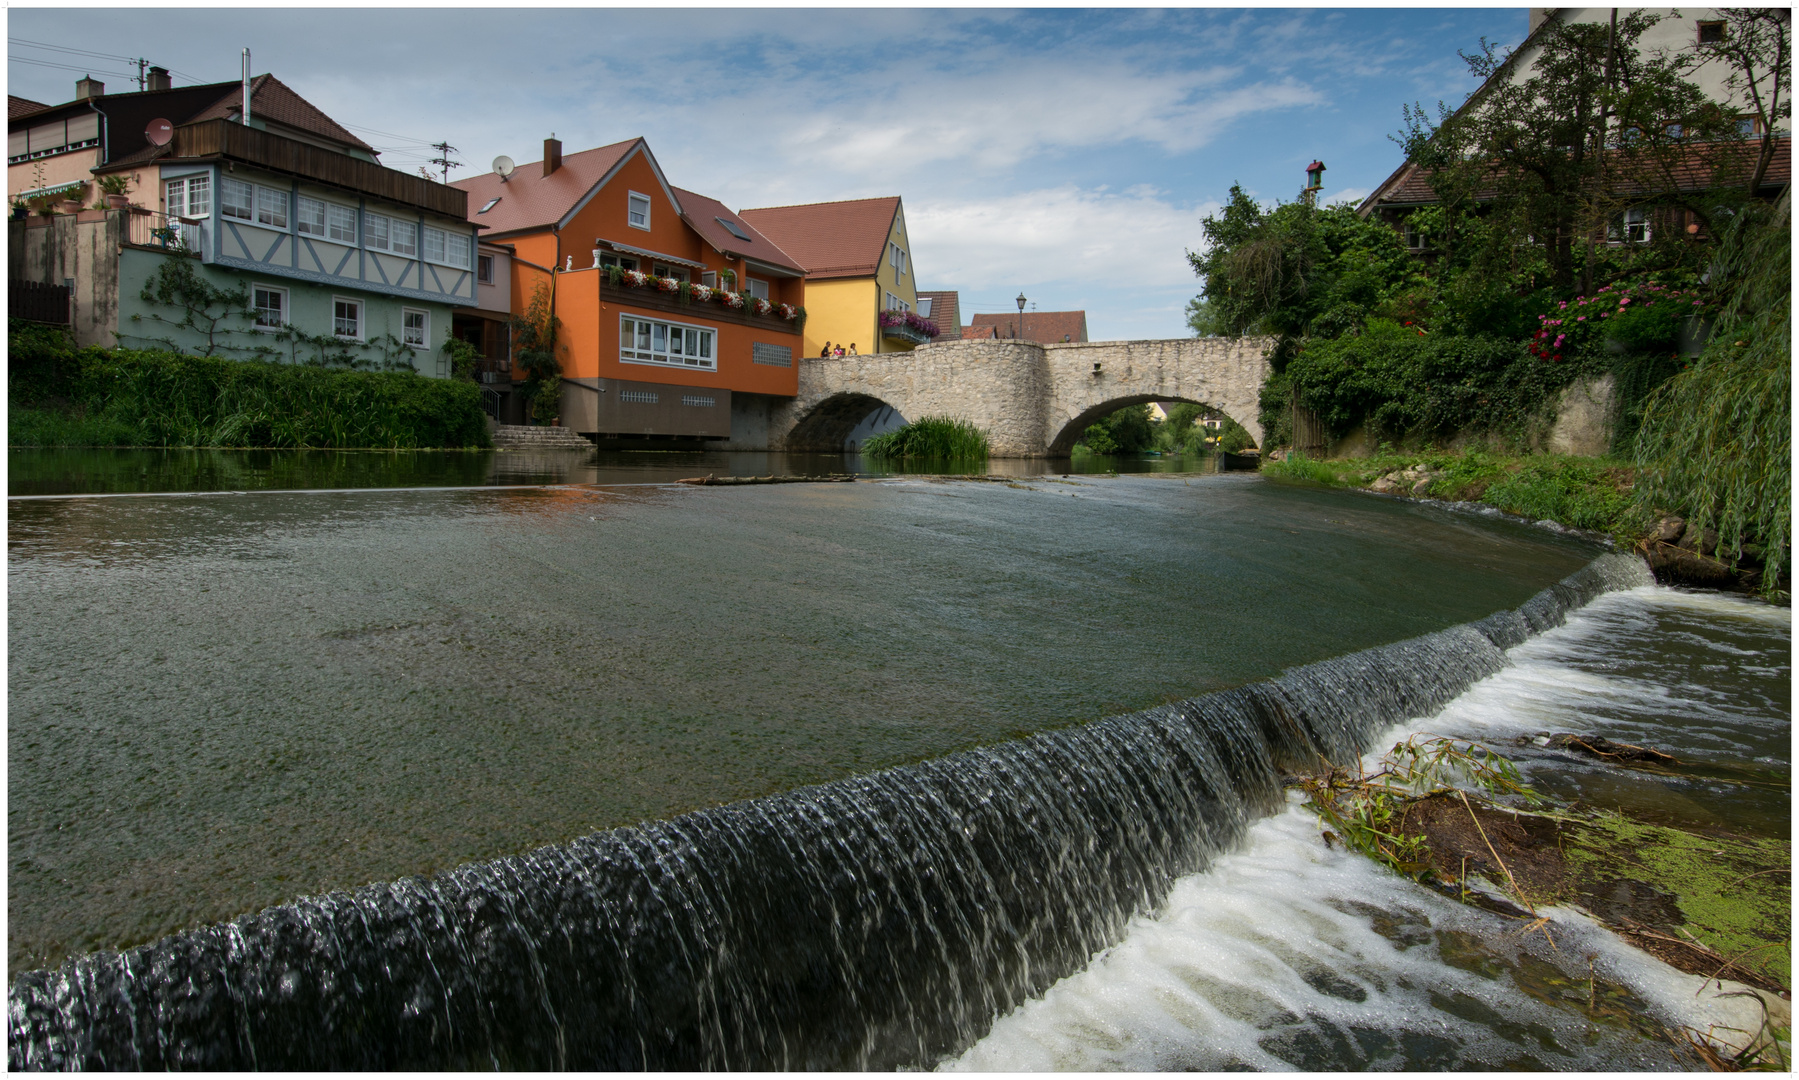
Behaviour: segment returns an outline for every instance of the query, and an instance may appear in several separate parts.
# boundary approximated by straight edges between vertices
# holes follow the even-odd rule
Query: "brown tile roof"
[[[1357,211],[1365,215],[1375,208],[1434,205],[1439,199],[1430,186],[1431,172],[1407,161],[1361,204]],[[1756,143],[1695,145],[1685,159],[1674,164],[1670,174],[1676,190],[1686,192],[1706,190],[1713,182],[1715,167],[1725,154],[1738,152],[1751,157],[1760,149]],[[1791,180],[1791,140],[1789,136],[1777,138],[1775,155],[1763,183],[1764,188],[1777,187]],[[1643,184],[1623,179],[1618,189],[1620,195],[1652,190]],[[1477,202],[1490,200],[1497,195],[1497,187],[1485,186],[1473,193]]]
[[[683,210],[682,219],[716,250],[748,258],[803,274],[804,270],[795,260],[741,217],[716,200],[685,189],[673,188]],[[720,223],[720,218],[730,221],[749,236],[748,240],[739,239]]]
[[[965,325],[961,329],[961,340],[980,340],[993,339],[999,337],[996,328],[992,326]]]
[[[251,105],[252,116],[266,119],[372,152],[374,148],[337,123],[271,74],[253,77]],[[241,83],[225,84],[233,91],[223,95],[207,108],[179,123],[189,123],[235,115],[241,111]]]
[[[916,294],[922,311],[924,299],[931,299],[930,313],[927,317],[938,326],[946,338],[951,339],[959,337],[961,327],[959,305],[959,293],[955,291],[935,291],[919,290]]]
[[[976,314],[971,316],[970,322],[972,326],[992,327],[998,330],[999,336],[1010,337],[1013,327],[1020,327],[1019,337],[1024,340],[1042,343],[1058,343],[1066,339],[1073,342],[1088,342],[1085,310],[1057,312],[1027,312],[1023,314],[1021,327],[1019,312],[999,314]]]
[[[806,269],[808,279],[873,276],[886,253],[887,239],[902,200],[897,196],[879,198],[743,210],[739,214]]]
[[[487,226],[492,235],[548,226],[559,221],[643,140],[636,138],[563,156],[561,166],[548,177],[542,175],[542,160],[519,166],[504,183],[495,172],[453,181],[450,185],[469,192],[469,220]],[[482,207],[495,197],[500,200],[485,214],[480,213]]]
[[[50,108],[50,106],[14,95],[9,95],[9,120],[14,119]]]

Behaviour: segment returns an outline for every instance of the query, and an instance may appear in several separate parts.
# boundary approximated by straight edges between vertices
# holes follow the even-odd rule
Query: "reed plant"
[[[990,455],[987,434],[969,421],[945,416],[922,418],[897,429],[867,439],[861,445],[862,452],[874,458],[894,460],[923,460],[953,462],[983,461]]]
[[[456,380],[431,379],[409,372],[372,372],[189,355],[153,350],[74,348],[66,335],[14,322],[9,335],[10,445],[122,445],[179,447],[360,448],[401,449],[491,446],[477,385]]]
[[[1744,554],[1761,554],[1761,592],[1772,597],[1789,562],[1791,495],[1791,362],[1790,191],[1770,211],[1740,213],[1722,238],[1711,269],[1712,281],[1730,292],[1704,351],[1693,365],[1672,377],[1646,402],[1635,448],[1641,470],[1635,496],[1646,511],[1671,510],[1697,529],[1716,529],[1719,558],[1733,566]]]

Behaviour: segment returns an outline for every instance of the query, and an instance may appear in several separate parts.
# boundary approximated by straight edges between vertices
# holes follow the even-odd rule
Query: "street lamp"
[[[1023,315],[1027,300],[1022,291],[1016,299],[1019,315],[1019,322],[1014,335],[1015,338],[1022,338],[1023,322]]]

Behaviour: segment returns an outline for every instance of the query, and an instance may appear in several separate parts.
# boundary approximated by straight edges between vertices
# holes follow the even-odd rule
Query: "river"
[[[1600,554],[1592,542],[1546,528],[1415,503],[1270,484],[1253,475],[1084,476],[1069,463],[1013,463],[1009,482],[891,476],[863,483],[691,489],[666,483],[685,475],[860,471],[859,461],[746,455],[343,455],[13,451],[9,532],[9,958],[15,973],[346,888],[466,868],[638,822],[658,822],[820,784],[851,783],[895,766],[941,771],[970,751],[1091,721],[1267,679],[1286,669],[1443,630],[1519,604]],[[913,1024],[931,1034],[836,1060],[772,1053],[773,1013],[761,1034],[720,1035],[713,1064],[1007,1062],[1008,1032],[1108,969],[1104,961],[1042,993],[1041,971],[973,994],[1003,1017],[979,1044],[965,1019]],[[1217,863],[1154,897],[1112,956],[1123,955],[1147,926],[1258,857],[1294,862],[1303,834],[1290,807],[1255,825],[1247,809],[1216,828]],[[1784,652],[1749,684],[1713,679],[1711,752],[1736,755],[1754,730],[1764,772],[1784,777],[1787,701],[1766,687],[1785,678]],[[1739,813],[1723,780],[1660,799],[1666,812],[1721,814],[1760,829],[1784,817],[1784,789]],[[1357,1058],[1323,1049],[1194,1059],[1177,1050],[1109,1061],[1325,1065]],[[559,1059],[447,1049],[394,1059],[336,1057],[333,1063],[632,1063],[570,1056]],[[1760,658],[1784,629],[1784,613],[1724,643]],[[1578,667],[1580,616],[1513,652],[1558,642]],[[1602,1055],[1566,1059],[1624,1065],[1641,1049],[1622,1028]],[[1609,678],[1659,687],[1640,648],[1606,662],[1644,666]],[[1557,782],[1591,791],[1607,781],[1552,767]],[[1075,1042],[1053,1064],[1106,1064]],[[495,899],[538,895],[522,883],[473,893]],[[1719,618],[1700,612],[1682,632],[1703,639]],[[1067,948],[1122,922],[1103,914]],[[1445,1060],[1487,1064],[1515,1059],[1468,1052]],[[1514,662],[1467,693],[1527,667]],[[941,1013],[908,998],[906,1016]]]

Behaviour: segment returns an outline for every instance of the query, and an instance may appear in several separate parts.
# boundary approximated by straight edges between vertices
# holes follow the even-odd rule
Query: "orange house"
[[[596,438],[730,438],[733,416],[765,415],[773,399],[795,397],[803,324],[803,271],[792,258],[716,200],[671,186],[642,138],[562,156],[559,140],[545,140],[543,161],[455,182],[469,194],[469,219],[486,227],[481,240],[511,247],[511,312],[523,315],[541,291],[560,320],[556,353],[562,369],[561,424]],[[514,385],[512,413],[522,413]]]

